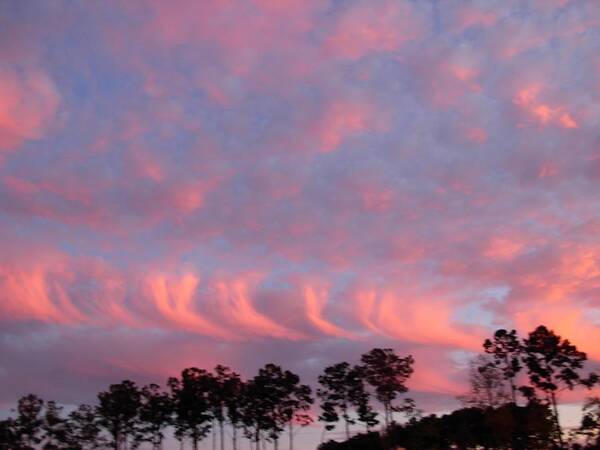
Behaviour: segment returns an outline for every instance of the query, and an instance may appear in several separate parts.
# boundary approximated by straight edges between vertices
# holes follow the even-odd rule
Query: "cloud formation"
[[[522,334],[543,322],[576,343],[597,363],[600,359],[599,335],[600,253],[597,184],[600,177],[600,60],[598,55],[600,8],[595,0],[409,1],[186,1],[139,4],[5,4],[0,7],[0,337],[2,403],[30,390],[64,401],[87,401],[95,390],[126,375],[156,382],[188,365],[232,364],[246,374],[270,360],[297,370],[312,382],[321,367],[381,344],[415,355],[417,366],[412,386],[421,402],[431,408],[445,408],[466,385],[461,356],[480,350],[481,341],[497,327],[516,327]]]

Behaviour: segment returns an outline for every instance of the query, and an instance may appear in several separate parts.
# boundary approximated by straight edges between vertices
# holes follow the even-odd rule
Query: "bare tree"
[[[470,389],[468,393],[459,397],[465,406],[481,408],[491,407],[495,408],[508,402],[510,398],[502,371],[494,363],[491,357],[487,355],[478,355],[469,362],[469,377]]]

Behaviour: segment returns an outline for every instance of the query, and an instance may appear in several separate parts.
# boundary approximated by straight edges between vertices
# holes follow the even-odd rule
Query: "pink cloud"
[[[480,330],[476,332],[463,330],[461,325],[455,322],[453,317],[454,307],[451,302],[444,300],[433,295],[419,295],[414,292],[410,294],[390,290],[382,292],[369,290],[356,293],[356,317],[370,330],[402,341],[437,346],[446,346],[471,350],[476,349],[481,341]]]
[[[307,318],[314,326],[326,335],[340,338],[353,339],[355,335],[335,325],[323,317],[323,312],[326,306],[328,293],[327,290],[321,289],[316,289],[310,286],[306,286],[304,290],[305,305]]]
[[[195,295],[199,280],[194,274],[187,274],[178,279],[167,280],[164,276],[157,276],[151,277],[148,281],[148,287],[151,297],[157,310],[163,319],[177,328],[203,334],[227,339],[231,339],[234,336],[229,332],[216,325],[209,319],[201,315],[195,307]]]
[[[509,237],[492,237],[490,240],[484,253],[489,258],[502,260],[507,259],[511,259],[520,254],[524,247],[524,243],[522,241]]]
[[[488,139],[488,135],[484,128],[478,127],[473,127],[465,130],[465,137],[467,140],[480,145],[485,143]]]
[[[470,27],[477,26],[490,27],[494,26],[499,19],[496,13],[492,11],[468,5],[460,9],[455,15],[455,26],[459,32],[461,32]]]
[[[532,84],[517,91],[513,99],[513,103],[523,110],[532,120],[542,125],[552,125],[566,129],[578,129],[579,125],[570,112],[566,111],[567,107],[559,104],[549,104],[543,100],[543,86],[539,84]]]
[[[38,139],[46,132],[58,108],[60,100],[56,87],[46,73],[40,69],[31,67],[21,67],[23,68],[5,69],[0,70],[0,150],[13,150],[27,140]]]
[[[411,3],[404,1],[390,1],[386,0],[375,4],[368,2],[360,2],[349,7],[343,12],[334,29],[327,39],[327,46],[332,55],[353,60],[358,59],[372,52],[392,52],[400,49],[403,44],[420,36],[422,32],[422,24],[412,10]]]
[[[380,131],[385,129],[385,118],[383,113],[377,110],[370,104],[351,101],[334,101],[328,105],[324,111],[320,120],[315,127],[320,143],[320,150],[323,152],[330,152],[338,149],[345,139],[358,134],[369,131]]]
[[[29,271],[15,270],[4,266],[0,271],[2,282],[2,311],[5,319],[16,321],[23,320],[37,320],[52,323],[65,324],[82,321],[83,316],[73,304],[68,297],[61,282],[48,277],[42,268],[34,268]]]
[[[305,338],[300,332],[285,327],[276,322],[265,314],[257,310],[251,296],[251,291],[259,278],[252,274],[247,276],[240,276],[231,280],[217,280],[214,285],[216,297],[214,301],[223,319],[231,324],[232,328],[240,331],[240,336],[246,331],[253,335],[284,339],[299,340]]]

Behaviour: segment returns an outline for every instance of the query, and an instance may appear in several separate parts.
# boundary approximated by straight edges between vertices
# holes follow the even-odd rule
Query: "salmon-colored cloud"
[[[494,259],[511,259],[518,255],[523,250],[524,244],[520,240],[516,240],[512,238],[500,237],[493,237],[489,242],[484,253],[487,256]]]
[[[533,330],[540,324],[544,324],[588,354],[589,358],[596,361],[600,361],[600,346],[599,342],[600,334],[598,330],[598,309],[587,308],[583,305],[576,309],[570,302],[566,301],[562,303],[553,303],[541,302],[531,305],[525,310],[516,313],[514,317],[516,327],[525,333]]]
[[[328,292],[322,289],[318,290],[310,286],[304,288],[304,293],[307,317],[310,322],[322,332],[326,335],[341,338],[353,339],[353,334],[335,325],[323,317],[323,312],[326,305]]]
[[[164,276],[157,276],[150,279],[148,283],[152,298],[156,307],[162,318],[172,323],[175,327],[190,331],[217,337],[226,338],[232,338],[231,334],[223,330],[208,319],[204,317],[198,312],[194,300],[199,280],[194,274],[187,274],[178,279],[167,281]]]
[[[372,331],[383,334],[402,341],[432,345],[449,346],[466,349],[474,349],[478,347],[479,334],[472,334],[462,329],[460,324],[456,323],[453,318],[453,307],[449,302],[429,296],[415,295],[408,297],[406,293],[364,291],[357,293],[357,317]]]
[[[494,11],[488,10],[470,5],[466,5],[458,10],[455,19],[455,26],[459,32],[461,32],[471,27],[477,26],[490,27],[496,24],[499,19],[497,15]]]
[[[480,145],[485,143],[488,139],[488,135],[484,128],[478,127],[473,127],[475,128],[470,128],[465,131],[465,136],[467,140],[475,143]]]
[[[234,329],[241,329],[242,333],[245,331],[253,335],[296,340],[302,339],[304,337],[301,333],[283,326],[277,323],[266,315],[258,311],[254,305],[249,290],[251,287],[253,276],[249,276],[227,281],[217,281],[215,286],[217,296],[215,300],[219,309],[223,319],[231,324]]]
[[[384,51],[391,52],[397,50],[405,43],[418,37],[422,32],[422,25],[419,17],[413,13],[411,3],[404,1],[390,1],[384,0],[375,4],[368,2],[359,2],[355,5],[351,5],[343,12],[334,29],[327,39],[327,45],[329,50],[333,55],[354,60],[358,59],[372,52]]]
[[[568,129],[575,129],[580,128],[578,124],[569,112],[565,111],[565,106],[547,104],[540,98],[542,90],[542,86],[534,84],[520,89],[513,98],[513,102],[529,114],[532,119],[542,125],[552,125]]]
[[[13,150],[27,140],[40,139],[47,130],[58,109],[60,99],[57,89],[52,81],[43,70],[33,67],[22,67],[18,68],[6,68],[0,69],[0,150]]]
[[[52,323],[67,324],[83,320],[84,316],[70,300],[61,281],[52,281],[52,277],[39,267],[28,271],[3,267],[1,271],[1,284],[2,310],[4,320],[34,320]]]
[[[382,111],[377,111],[372,104],[349,101],[335,101],[328,105],[324,110],[321,118],[316,127],[316,132],[319,138],[319,147],[322,152],[330,152],[338,149],[345,139],[369,131],[381,131],[385,129],[385,113]]]

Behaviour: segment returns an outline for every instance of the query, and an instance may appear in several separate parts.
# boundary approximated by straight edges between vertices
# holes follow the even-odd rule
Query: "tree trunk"
[[[224,432],[224,422],[221,420],[220,422],[219,420],[220,439],[220,449],[223,450],[225,449]]]
[[[213,419],[211,423],[212,439],[212,450],[216,450],[216,433],[215,420]]]
[[[349,439],[350,437],[349,423],[349,419],[346,408],[343,408],[343,416],[345,424],[345,426],[346,438]]]
[[[510,382],[512,398],[513,403],[516,405],[516,390],[514,382],[514,377],[510,377]],[[506,367],[509,367],[509,362],[508,355],[505,355],[505,361]]]
[[[556,430],[561,449],[565,448],[564,447],[564,444],[562,436],[562,432],[559,421],[559,415],[557,406],[556,397],[554,392],[552,392],[551,395],[551,399],[553,407],[555,420]]]
[[[114,448],[115,450],[119,450],[120,448],[120,434],[118,430],[119,429],[113,428],[112,432],[114,441]]]
[[[292,420],[290,420],[289,425],[289,450],[293,450],[293,424]]]
[[[198,441],[196,437],[193,437],[193,450],[198,450]]]
[[[232,429],[233,427],[232,434],[232,444],[233,450],[237,450],[237,428],[235,424],[232,424]]]

